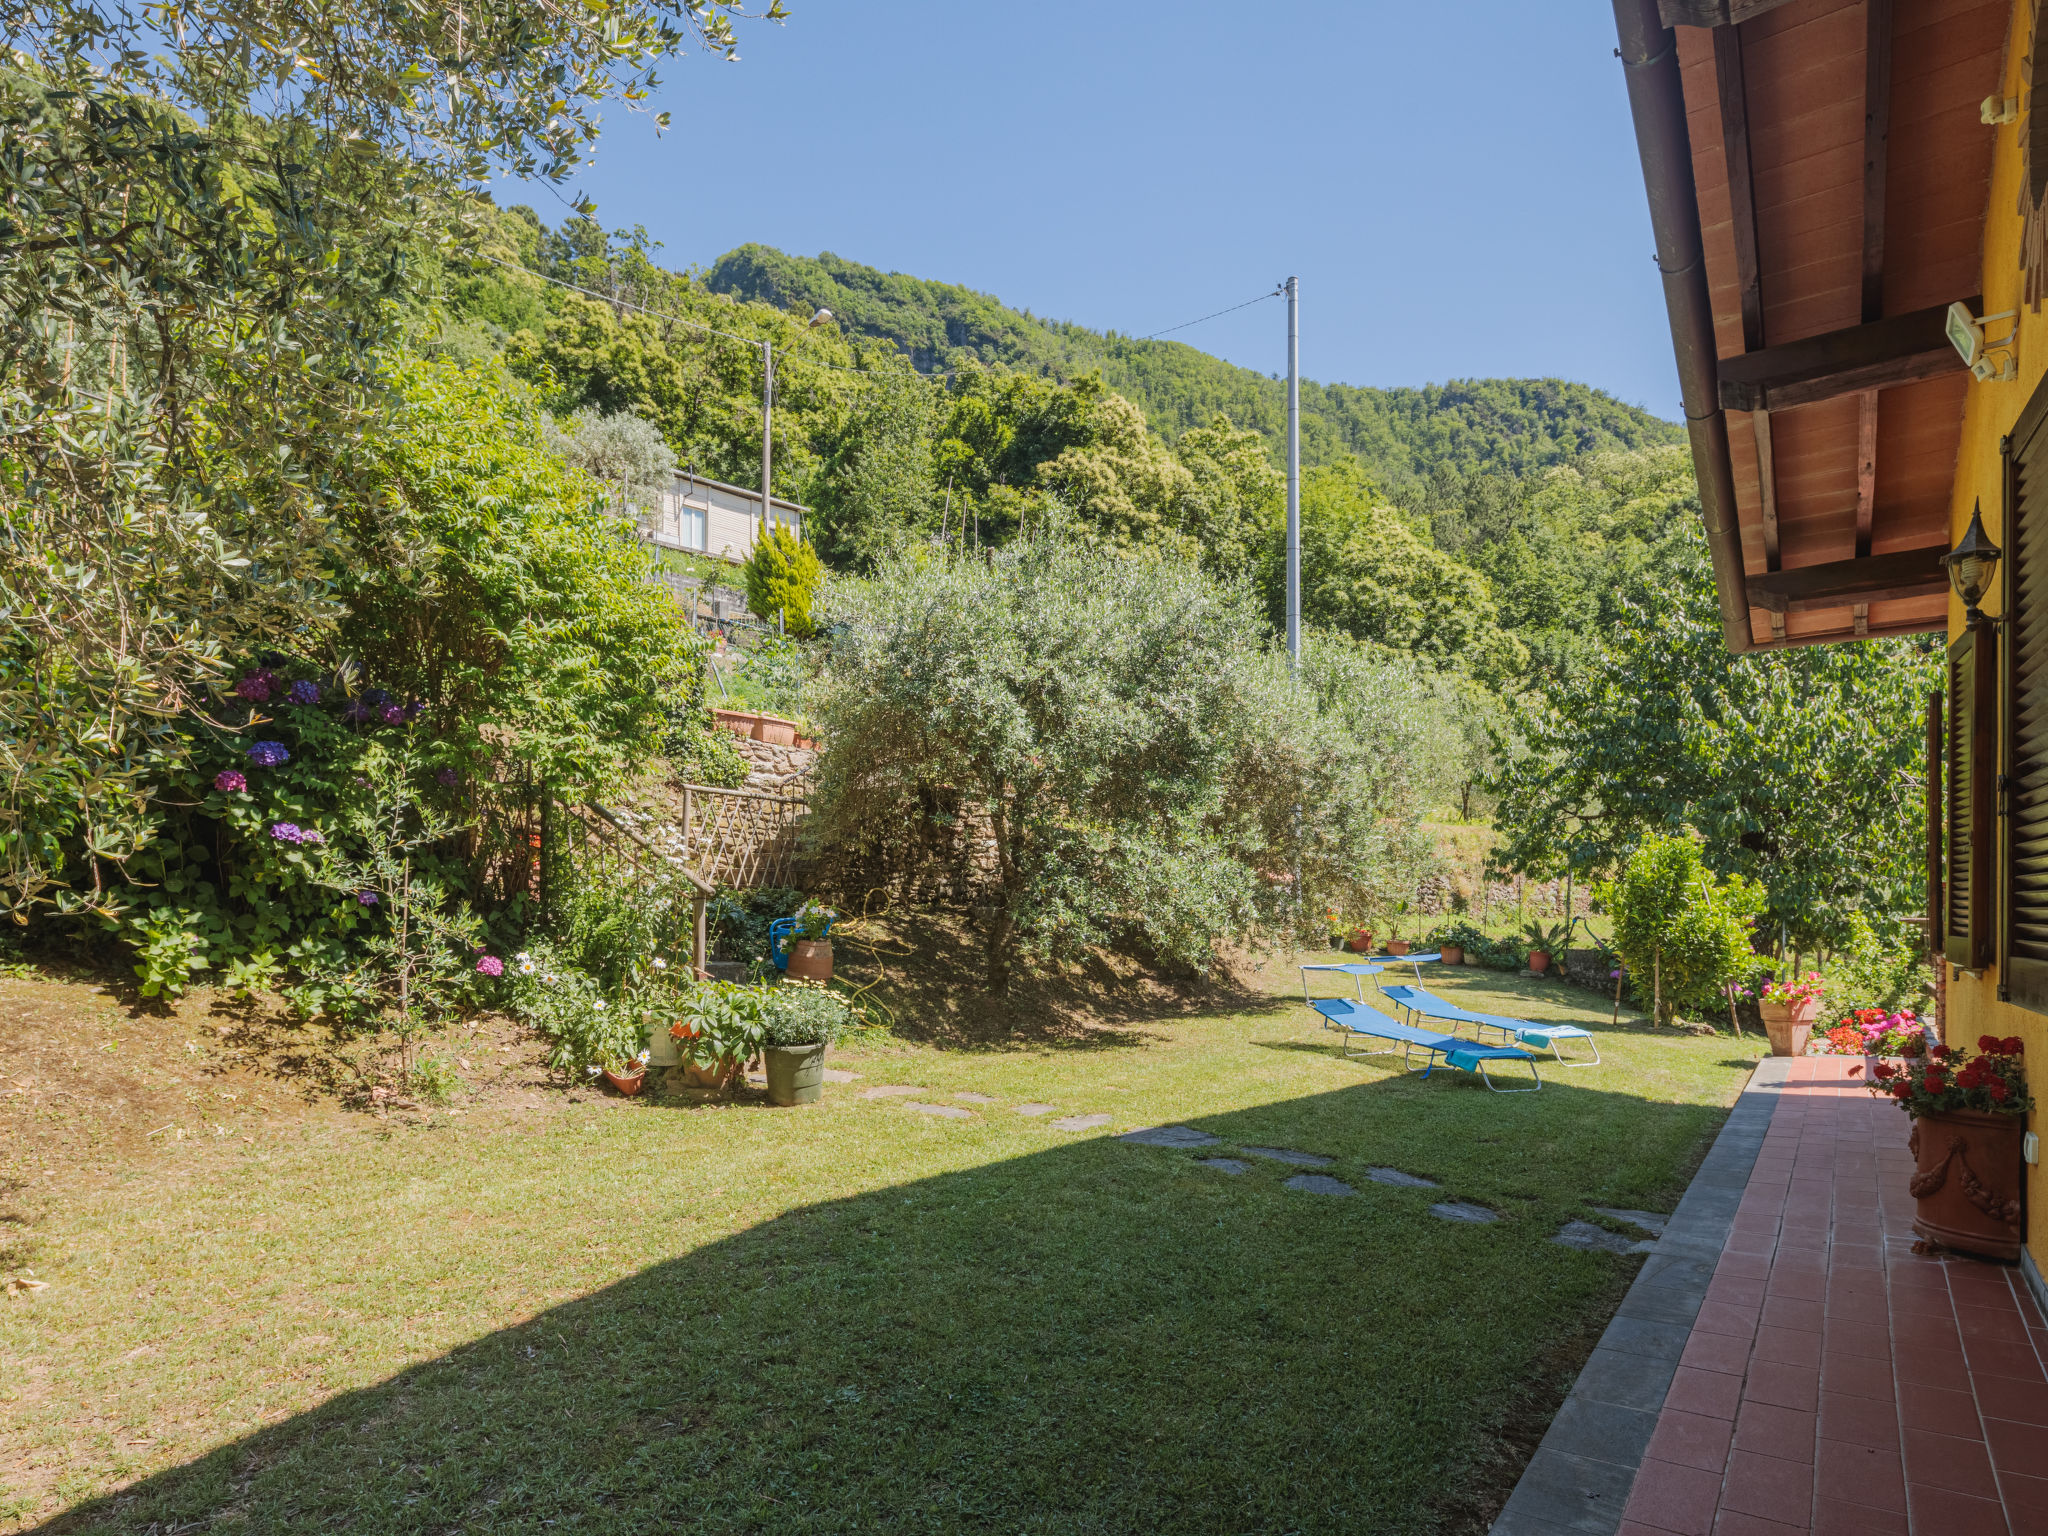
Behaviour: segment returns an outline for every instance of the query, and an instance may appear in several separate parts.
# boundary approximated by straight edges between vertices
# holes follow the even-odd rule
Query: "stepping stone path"
[[[868,1100],[913,1095],[927,1090],[912,1086],[891,1085],[874,1087],[863,1091],[861,1097]]]
[[[1185,1126],[1169,1125],[1143,1129],[1122,1135],[1117,1139],[1144,1145],[1185,1148],[1215,1145],[1221,1140],[1217,1136]]]
[[[1431,1213],[1444,1220],[1477,1224],[1487,1224],[1499,1221],[1498,1213],[1484,1207],[1464,1202],[1442,1202],[1430,1206]]]
[[[859,1074],[855,1072],[839,1069],[824,1069],[822,1075],[824,1081],[835,1083],[846,1083],[854,1081],[858,1078]]]
[[[994,1098],[987,1095],[973,1092],[957,1092],[952,1096],[959,1101],[978,1104],[990,1104],[998,1101]]]
[[[1352,1187],[1340,1180],[1323,1174],[1299,1174],[1284,1180],[1284,1187],[1300,1191],[1327,1195],[1348,1196],[1355,1193]]]
[[[1214,1157],[1195,1160],[1195,1165],[1229,1175],[1240,1175],[1249,1171],[1250,1165],[1239,1160],[1226,1157]]]
[[[1335,1160],[1325,1156],[1288,1149],[1246,1145],[1242,1149],[1246,1154],[1265,1159],[1301,1167],[1318,1168],[1331,1166]]]
[[[1065,1117],[1052,1123],[1055,1128],[1072,1132],[1082,1131],[1096,1128],[1110,1123],[1112,1117],[1107,1114],[1091,1114]]]
[[[1029,1103],[1016,1106],[1014,1112],[1021,1116],[1034,1117],[1056,1112],[1057,1106],[1049,1104],[1037,1103]]]
[[[1400,1170],[1388,1167],[1375,1167],[1367,1170],[1367,1177],[1376,1182],[1392,1186],[1418,1188],[1434,1188],[1439,1187],[1436,1181],[1406,1173]]]
[[[1598,1214],[1635,1226],[1658,1236],[1664,1234],[1669,1218],[1661,1214],[1635,1210],[1600,1207],[1589,1207]]]
[[[1657,1248],[1654,1240],[1635,1240],[1581,1220],[1571,1220],[1552,1239],[1553,1243],[1584,1251],[1601,1251],[1623,1255],[1652,1252]]]
[[[972,1111],[955,1106],[925,1103],[916,1101],[905,1101],[903,1107],[908,1110],[927,1115],[956,1119],[973,1119]]]

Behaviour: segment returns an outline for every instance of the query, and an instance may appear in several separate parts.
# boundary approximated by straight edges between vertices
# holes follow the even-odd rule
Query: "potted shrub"
[[[823,1065],[827,1048],[845,1033],[851,1017],[847,1003],[820,984],[799,980],[788,980],[770,991],[765,1002],[762,1035],[764,1064],[768,1095],[773,1103],[786,1107],[818,1101],[822,1095]]]
[[[1786,980],[1774,979],[1766,983],[1759,998],[1760,1011],[1775,1056],[1804,1055],[1812,1023],[1821,1004],[1824,988],[1819,972],[1808,972],[1805,977]]]
[[[833,955],[829,932],[836,915],[835,910],[810,900],[794,915],[796,926],[790,935],[790,946],[786,975],[793,980],[830,981],[833,969]]]
[[[725,1088],[740,1080],[746,1064],[760,1050],[766,1013],[766,989],[729,982],[707,981],[692,985],[683,997],[670,1032],[684,1064],[686,1080],[695,1087]]]
[[[597,1065],[605,1079],[623,1096],[636,1096],[642,1089],[651,1052],[645,1048],[629,1060],[610,1055]]]
[[[2025,1085],[2020,1038],[1980,1037],[1975,1057],[1936,1043],[1900,1068],[1878,1062],[1870,1088],[1893,1098],[1914,1120],[1909,1145],[1917,1165],[1908,1187],[1917,1204],[1914,1232],[1928,1242],[1997,1260],[2018,1260],[2023,1242],[2023,1145],[2026,1117],[2034,1104]]]
[[[1388,917],[1388,929],[1389,935],[1386,948],[1388,954],[1396,956],[1405,956],[1411,951],[1411,945],[1399,936],[1402,918],[1406,916],[1410,904],[1404,901],[1395,905]]]
[[[1448,965],[1476,963],[1476,959],[1468,959],[1472,952],[1485,943],[1484,933],[1466,920],[1458,920],[1446,924],[1437,929],[1426,942],[1427,946],[1438,950],[1442,957],[1442,963]]]
[[[1529,970],[1540,975],[1547,972],[1554,955],[1561,953],[1567,940],[1567,929],[1564,925],[1548,926],[1533,920],[1525,926],[1522,934],[1527,950],[1527,965]]]

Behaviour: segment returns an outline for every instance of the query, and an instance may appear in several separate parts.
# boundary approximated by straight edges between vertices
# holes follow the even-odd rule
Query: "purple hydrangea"
[[[485,955],[477,961],[476,968],[477,972],[483,975],[491,977],[502,977],[504,967],[501,959],[491,955]]]
[[[405,722],[406,714],[403,707],[394,703],[382,706],[379,713],[384,724],[396,726]]]
[[[365,701],[356,700],[349,703],[343,711],[343,720],[353,723],[364,723],[374,718],[375,712]]]
[[[435,778],[438,783],[447,788],[454,789],[459,783],[459,775],[452,767],[444,767],[435,772]]]
[[[316,705],[320,702],[321,691],[318,684],[309,680],[301,680],[290,684],[289,697],[293,703],[304,706]]]
[[[305,840],[306,834],[295,824],[288,822],[279,822],[272,825],[270,831],[274,840],[292,844],[298,844]]]
[[[269,768],[279,766],[290,760],[290,753],[282,743],[274,741],[259,741],[247,750],[246,754],[250,761],[258,767]]]
[[[247,787],[246,777],[239,771],[228,769],[217,774],[214,780],[214,786],[216,790],[229,793],[245,791]]]
[[[362,694],[363,702],[374,708],[380,708],[385,705],[394,702],[393,696],[387,691],[382,689],[371,689]]]
[[[373,907],[379,904],[380,897],[378,892],[370,890],[362,890],[357,893],[356,898],[360,906]]]
[[[262,703],[269,700],[277,682],[275,675],[266,667],[242,677],[234,686],[235,694],[251,703]]]
[[[300,841],[307,845],[323,845],[325,840],[323,834],[317,829],[308,828],[301,832]]]

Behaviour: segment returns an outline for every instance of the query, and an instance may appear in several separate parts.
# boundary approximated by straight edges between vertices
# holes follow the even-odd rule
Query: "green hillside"
[[[828,307],[848,330],[892,342],[928,371],[973,358],[1066,380],[1097,368],[1110,387],[1141,405],[1151,426],[1170,441],[1221,414],[1276,439],[1284,424],[1284,383],[1171,340],[1135,340],[1036,317],[969,288],[882,271],[827,254],[808,259],[752,243],[723,255],[704,276],[711,290],[784,308]],[[1313,466],[1356,453],[1391,490],[1407,487],[1437,471],[1522,473],[1593,451],[1681,442],[1682,428],[1583,384],[1554,379],[1495,379],[1391,389],[1303,383],[1303,459]]]

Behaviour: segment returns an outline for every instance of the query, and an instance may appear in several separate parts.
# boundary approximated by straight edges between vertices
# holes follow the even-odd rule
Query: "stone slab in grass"
[[[958,1101],[977,1104],[991,1104],[997,1102],[994,1097],[976,1092],[957,1092],[952,1096]]]
[[[1040,1103],[1026,1103],[1015,1107],[1014,1112],[1020,1115],[1030,1117],[1054,1113],[1057,1109],[1056,1105]]]
[[[912,1095],[926,1091],[920,1087],[897,1085],[887,1085],[865,1089],[861,1095],[863,1099],[877,1099]]]
[[[1331,1166],[1335,1160],[1325,1156],[1290,1149],[1247,1145],[1241,1149],[1248,1155],[1301,1167],[1316,1168]]]
[[[1635,1240],[1580,1220],[1573,1220],[1566,1223],[1551,1240],[1557,1244],[1585,1251],[1601,1251],[1624,1255],[1656,1251],[1655,1240]]]
[[[1378,1183],[1400,1187],[1423,1188],[1439,1188],[1437,1181],[1410,1174],[1391,1167],[1375,1167],[1367,1170],[1367,1177]]]
[[[1117,1139],[1144,1145],[1182,1148],[1210,1146],[1218,1143],[1220,1138],[1212,1134],[1181,1125],[1165,1125],[1125,1133]]]
[[[1337,1196],[1348,1196],[1356,1193],[1351,1186],[1336,1178],[1321,1174],[1298,1174],[1284,1180],[1284,1187],[1298,1191]]]
[[[905,1109],[918,1113],[932,1116],[956,1119],[973,1119],[972,1111],[956,1106],[935,1104],[906,1100],[903,1105]]]
[[[1195,1166],[1208,1169],[1228,1175],[1240,1175],[1249,1171],[1250,1165],[1237,1159],[1226,1157],[1211,1157],[1195,1160]]]
[[[1500,1219],[1497,1213],[1485,1207],[1465,1202],[1439,1202],[1430,1207],[1431,1213],[1445,1220],[1477,1224],[1495,1223]]]
[[[1112,1117],[1106,1113],[1070,1116],[1051,1122],[1054,1128],[1072,1132],[1076,1132],[1097,1128],[1110,1123]]]
[[[1606,1217],[1636,1226],[1654,1234],[1661,1236],[1665,1231],[1669,1218],[1661,1214],[1636,1210],[1592,1206],[1592,1210]]]
[[[849,1070],[827,1068],[822,1071],[823,1081],[835,1083],[847,1083],[857,1080],[859,1074]]]

